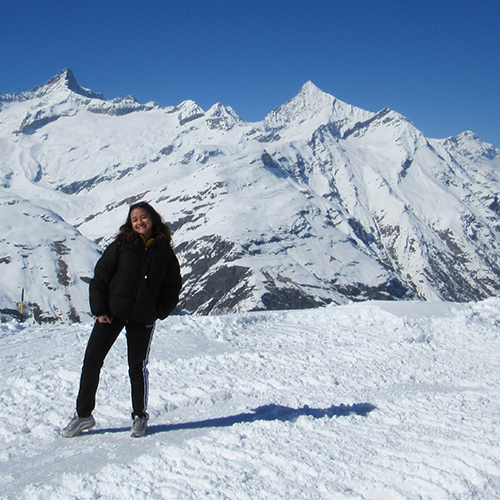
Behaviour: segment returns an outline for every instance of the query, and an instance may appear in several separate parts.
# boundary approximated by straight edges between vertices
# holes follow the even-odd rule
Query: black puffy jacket
[[[155,245],[148,248],[140,241],[132,250],[120,251],[116,242],[112,242],[107,248],[97,263],[95,269],[94,276],[90,283],[90,304],[92,313],[96,316],[109,315],[116,318],[147,324],[152,323],[157,319],[164,319],[171,313],[177,304],[182,283],[178,261],[173,251],[169,248],[161,248]]]

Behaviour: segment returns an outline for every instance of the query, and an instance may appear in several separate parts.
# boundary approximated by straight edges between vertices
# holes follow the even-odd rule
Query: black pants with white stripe
[[[147,364],[154,325],[147,325],[115,319],[111,324],[96,321],[87,346],[84,358],[77,401],[77,412],[80,417],[89,417],[95,407],[96,394],[99,382],[100,372],[106,356],[123,328],[126,327],[129,373],[131,384],[132,405],[133,411],[132,416],[148,417],[146,412],[148,395],[148,375]]]

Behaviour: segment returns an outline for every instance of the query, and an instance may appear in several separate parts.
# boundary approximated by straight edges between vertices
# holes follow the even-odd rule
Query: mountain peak
[[[310,81],[308,81],[302,87],[298,94],[286,103],[272,111],[265,119],[266,125],[271,128],[281,128],[292,122],[303,122],[307,120],[315,119],[322,123],[344,121],[346,120],[353,123],[371,118],[373,113],[355,107],[346,103],[323,91]]]
[[[69,89],[77,93],[81,93],[83,89],[82,89],[77,82],[73,72],[70,68],[66,68],[58,75],[54,78],[59,80]]]
[[[467,130],[456,136],[441,140],[437,140],[437,142],[443,145],[448,150],[460,155],[465,156],[475,161],[484,160],[494,160],[498,162],[500,155],[500,149],[496,148],[491,144],[483,141],[473,132]]]
[[[96,99],[105,100],[104,96],[87,89],[82,88],[77,82],[72,70],[70,68],[66,68],[61,72],[53,77],[43,86],[35,88],[32,92],[38,97],[42,96],[59,89],[68,90],[85,97]]]
[[[307,81],[302,87],[299,93],[300,94],[301,93],[309,95],[319,94],[320,95],[329,95],[324,92],[311,81]]]
[[[292,104],[296,107],[309,109],[312,113],[316,114],[326,108],[330,110],[337,99],[333,96],[323,91],[310,81],[307,81],[302,87],[298,94],[284,105]]]
[[[230,130],[235,124],[243,122],[242,120],[231,107],[222,105],[221,103],[216,103],[208,110],[207,115],[207,123],[211,129]]]

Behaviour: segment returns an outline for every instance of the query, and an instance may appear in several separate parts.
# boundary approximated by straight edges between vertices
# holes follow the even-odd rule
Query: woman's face
[[[144,237],[147,241],[152,237],[153,233],[153,226],[151,217],[147,210],[143,208],[139,207],[131,211],[130,217],[132,228],[133,230]]]

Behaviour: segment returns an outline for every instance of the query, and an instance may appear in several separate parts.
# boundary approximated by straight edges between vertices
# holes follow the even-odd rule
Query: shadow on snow
[[[360,404],[332,406],[324,409],[316,408],[311,408],[306,405],[301,408],[294,409],[289,407],[272,404],[261,406],[250,411],[252,412],[236,414],[232,416],[209,419],[198,421],[173,424],[157,424],[149,426],[147,435],[179,430],[221,427],[229,427],[235,424],[259,421],[259,420],[268,421],[276,420],[286,422],[293,422],[298,418],[302,416],[310,416],[317,419],[325,417],[339,417],[353,415],[366,416],[377,407],[369,403],[358,403]],[[93,434],[120,432],[131,429],[130,428],[113,428],[99,429],[88,431]]]

